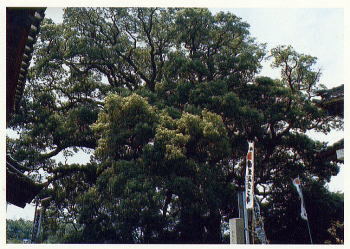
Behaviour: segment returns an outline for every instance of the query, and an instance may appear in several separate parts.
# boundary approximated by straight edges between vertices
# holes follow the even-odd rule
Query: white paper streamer
[[[249,209],[253,209],[254,204],[254,142],[248,142],[248,152],[246,158],[246,168],[245,183],[245,187],[246,199],[245,197],[246,204],[246,208]]]
[[[305,219],[303,220],[308,220],[306,210],[304,205],[304,201],[302,192],[300,186],[300,181],[299,177],[293,180],[293,184],[296,188],[298,193],[301,200],[301,218]]]

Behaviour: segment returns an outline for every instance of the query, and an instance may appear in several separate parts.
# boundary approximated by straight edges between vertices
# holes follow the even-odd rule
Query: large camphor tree
[[[319,84],[320,72],[315,68],[316,58],[296,52],[291,46],[280,46],[267,53],[264,44],[259,44],[249,34],[249,25],[233,14],[220,12],[214,16],[208,9],[108,8],[66,8],[62,24],[55,24],[49,19],[44,20],[19,113],[13,118],[10,127],[20,133],[19,139],[7,138],[7,151],[18,161],[30,169],[31,175],[42,174],[47,185],[40,197],[51,196],[44,213],[42,240],[50,242],[95,243],[228,243],[227,230],[228,219],[238,216],[236,193],[244,189],[245,155],[247,151],[247,140],[255,140],[255,193],[261,203],[267,236],[271,243],[309,243],[306,223],[299,217],[300,203],[290,179],[301,176],[313,238],[316,243],[336,243],[342,240],[343,208],[343,196],[327,191],[325,185],[339,170],[337,158],[326,160],[318,155],[327,149],[327,144],[316,141],[304,134],[311,130],[326,133],[333,129],[343,129],[343,117],[322,107],[322,93],[328,90]],[[91,154],[90,162],[83,164],[69,164],[53,160],[60,153],[69,156],[81,149]],[[281,78],[256,77],[266,56],[272,56],[272,66],[281,70]]]

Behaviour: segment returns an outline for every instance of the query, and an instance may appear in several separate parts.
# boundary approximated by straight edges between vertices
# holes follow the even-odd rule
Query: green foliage
[[[271,53],[274,59],[272,66],[274,67],[281,68],[281,75],[284,82],[293,90],[306,91],[310,91],[314,85],[318,82],[320,75],[320,71],[316,71],[313,67],[316,62],[317,58],[307,55],[297,53],[291,46],[279,46],[279,47],[272,49]]]
[[[319,159],[316,155],[327,148],[327,144],[318,142],[305,135],[306,131],[314,130],[326,133],[335,128],[342,129],[342,117],[331,116],[317,98],[325,90],[318,84],[320,73],[315,67],[316,57],[297,53],[292,47],[281,46],[272,50],[273,67],[281,69],[281,79],[256,76],[267,53],[264,44],[258,44],[249,34],[249,25],[233,14],[221,12],[213,16],[208,9],[118,8],[67,8],[64,12],[64,24],[55,24],[50,20],[44,20],[36,47],[33,64],[20,111],[9,125],[20,133],[20,139],[7,139],[7,150],[20,162],[36,171],[42,168],[48,175],[48,186],[40,195],[53,197],[46,206],[43,241],[54,243],[227,243],[227,238],[221,234],[229,218],[238,216],[235,191],[244,189],[245,156],[247,149],[247,140],[254,140],[256,145],[255,193],[264,203],[268,238],[274,243],[306,243],[305,233],[296,229],[304,225],[299,218],[297,196],[290,183],[290,179],[299,176],[305,181],[305,195],[310,216],[311,227],[315,227],[315,241],[337,243],[342,240],[340,232],[343,220],[341,213],[343,201],[327,191],[324,185],[340,170],[336,161]],[[91,161],[84,165],[58,163],[52,158],[61,152],[75,151],[79,149],[93,149]],[[321,213],[323,218],[320,222],[313,214]]]
[[[344,232],[342,226],[344,219],[344,200],[342,194],[330,192],[322,186],[321,182],[312,180],[308,180],[303,187],[303,193],[310,226],[313,243],[317,244],[334,243],[343,243],[344,237]],[[286,243],[283,241],[288,241],[293,244],[306,244],[310,243],[307,225],[305,220],[301,219],[300,214],[300,201],[297,192],[291,184],[286,188],[291,192],[287,195],[282,196],[276,193],[272,195],[270,204],[264,206],[263,210],[266,220],[266,229],[268,238],[274,243]]]
[[[22,243],[23,238],[24,239],[31,239],[33,224],[33,222],[28,220],[18,219],[20,220],[13,220],[9,219],[11,220],[6,220],[6,239],[7,243]]]
[[[101,137],[98,142],[98,146],[96,150],[96,155],[103,160],[129,159],[136,158],[142,151],[142,147],[149,142],[150,138],[154,137],[155,124],[156,120],[155,109],[150,106],[145,99],[138,95],[134,94],[124,98],[117,95],[110,95],[105,100],[105,107],[104,111],[100,112],[97,122],[93,125],[93,129],[98,136]]]

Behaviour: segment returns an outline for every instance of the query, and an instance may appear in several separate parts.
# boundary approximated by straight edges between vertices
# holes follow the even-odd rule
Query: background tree
[[[329,114],[320,104],[325,89],[319,85],[320,71],[315,68],[316,58],[295,52],[291,47],[281,46],[271,50],[272,66],[281,69],[281,79],[255,77],[261,67],[260,63],[267,55],[264,44],[257,43],[249,34],[249,25],[233,14],[220,12],[214,16],[206,9],[110,8],[69,8],[65,10],[63,25],[45,19],[41,29],[40,40],[36,43],[35,57],[20,113],[13,119],[11,127],[21,132],[18,140],[8,140],[8,150],[18,160],[35,171],[41,169],[47,172],[48,188],[41,194],[53,196],[47,211],[47,237],[60,230],[61,236],[51,241],[97,243],[227,243],[222,236],[225,222],[238,215],[234,192],[244,188],[245,155],[247,150],[247,140],[254,140],[256,144],[255,192],[263,204],[268,236],[272,243],[308,243],[305,231],[299,229],[297,194],[292,191],[291,178],[300,177],[304,183],[305,192],[314,203],[323,203],[310,207],[310,223],[319,229],[314,231],[315,241],[322,243],[326,240],[335,241],[327,230],[335,228],[342,220],[342,200],[325,190],[325,183],[338,173],[337,159],[322,160],[314,155],[328,148],[327,144],[316,141],[305,135],[305,131],[314,130],[326,133],[333,129],[342,129],[342,116]],[[69,165],[55,162],[52,157],[62,152],[69,154],[72,149],[93,149],[93,155],[87,165]],[[324,205],[331,205],[336,211],[327,209],[328,214],[321,225],[312,213],[325,212]]]
[[[13,220],[9,219],[11,220],[6,220],[6,239],[7,243],[22,243],[23,238],[24,239],[31,239],[32,230],[33,226],[33,222],[28,220],[18,219],[20,220]]]

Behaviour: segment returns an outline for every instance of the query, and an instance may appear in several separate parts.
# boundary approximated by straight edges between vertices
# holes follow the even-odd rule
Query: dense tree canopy
[[[108,8],[67,8],[64,13],[63,24],[55,24],[49,19],[44,20],[20,111],[12,120],[11,127],[20,133],[19,139],[7,139],[7,151],[24,165],[32,169],[32,175],[42,169],[47,175],[48,187],[40,194],[53,196],[45,214],[44,238],[59,242],[110,243],[228,243],[223,233],[229,218],[238,216],[236,191],[244,189],[244,161],[248,140],[254,140],[256,145],[255,193],[263,204],[263,213],[266,217],[267,237],[274,243],[308,243],[307,230],[297,211],[300,207],[296,191],[292,190],[291,179],[299,176],[303,181],[310,221],[316,243],[335,242],[334,228],[343,222],[343,200],[327,190],[324,185],[339,171],[337,159],[323,160],[314,155],[327,148],[327,144],[316,141],[306,135],[306,131],[313,130],[326,133],[333,129],[343,129],[342,116],[330,115],[319,103],[325,88],[319,84],[320,71],[315,68],[316,58],[296,52],[291,46],[280,46],[269,52],[249,34],[249,25],[233,14],[221,12],[213,16],[208,9]],[[52,158],[62,152],[69,156],[79,149],[91,149],[92,157],[88,164],[69,164],[56,161]],[[281,70],[281,79],[257,77],[263,58],[272,57],[272,66]],[[61,235],[55,240],[51,239],[54,233]]]

